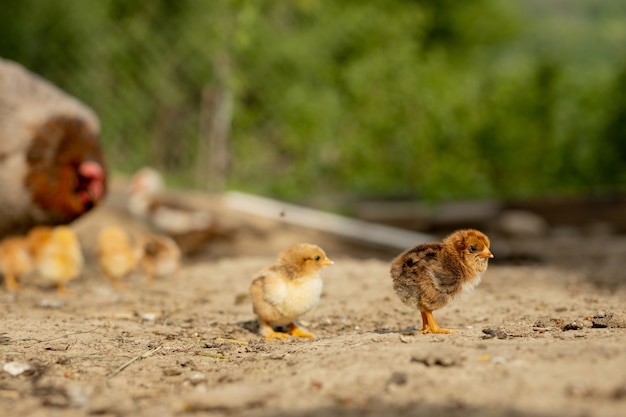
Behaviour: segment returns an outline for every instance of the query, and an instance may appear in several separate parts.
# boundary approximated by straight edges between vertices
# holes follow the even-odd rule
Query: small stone
[[[149,312],[141,315],[141,319],[145,321],[155,321],[160,315],[159,313]]]
[[[592,328],[626,328],[626,314],[607,311],[599,311],[596,315],[592,317]]]
[[[564,331],[576,330],[580,330],[583,329],[583,325],[582,322],[573,321],[573,322],[565,324],[565,325],[560,328]]]
[[[494,338],[503,339],[507,339],[508,335],[505,331],[501,329],[496,329],[486,328],[481,331],[486,335],[482,336],[482,339],[490,339]]]
[[[564,323],[562,319],[547,317],[549,316],[542,316],[537,319],[533,325],[533,328],[541,329],[545,329],[557,327],[561,327]]]
[[[41,308],[52,309],[59,309],[63,306],[62,302],[56,300],[42,299],[42,301],[41,299],[37,305],[37,306]]]
[[[163,375],[166,376],[176,376],[181,374],[182,372],[180,369],[176,368],[167,368],[163,370]]]
[[[460,365],[461,360],[450,356],[437,356],[430,355],[422,357],[417,357],[415,356],[411,358],[411,362],[419,363],[423,364],[428,367],[434,366],[449,367]]]
[[[192,385],[198,385],[206,382],[208,380],[207,379],[206,375],[200,372],[195,372],[190,376],[189,381],[190,381]]]
[[[408,377],[406,373],[402,372],[394,372],[388,382],[388,385],[398,385],[396,386],[406,385],[408,381]]]
[[[402,372],[394,372],[391,376],[386,385],[386,389],[391,392],[396,390],[399,387],[407,384],[408,380],[408,377],[406,373]]]
[[[15,361],[5,363],[3,367],[3,371],[6,372],[12,376],[18,376],[32,369],[32,368],[29,364]]]
[[[66,351],[70,348],[70,344],[62,342],[50,342],[45,345],[44,349],[50,351]]]
[[[501,356],[496,356],[491,359],[490,362],[494,364],[504,364],[507,362],[505,358]]]

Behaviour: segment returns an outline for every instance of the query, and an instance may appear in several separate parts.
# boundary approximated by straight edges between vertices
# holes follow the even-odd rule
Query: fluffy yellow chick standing
[[[392,262],[390,271],[393,282],[393,287],[400,299],[406,304],[420,310],[423,324],[421,333],[442,333],[446,334],[455,331],[439,327],[433,316],[432,311],[442,308],[456,297],[469,292],[480,282],[482,274],[486,271],[489,259],[494,257],[490,250],[490,242],[487,236],[478,230],[468,229],[456,231],[444,239],[442,243],[431,243],[419,245],[402,253]]]
[[[41,252],[46,243],[49,239],[52,233],[53,229],[51,226],[36,226],[29,230],[26,237],[29,249],[32,257],[35,263],[38,261]]]
[[[99,266],[103,274],[109,278],[112,282],[113,286],[118,288],[122,286],[121,281],[129,275],[136,268],[139,255],[138,251],[131,245],[130,238],[127,232],[118,226],[109,226],[101,230],[98,236],[98,250],[97,248]]]
[[[4,276],[6,286],[9,291],[14,292],[18,290],[19,286],[18,279],[23,275],[29,272],[33,267],[33,261],[26,238],[16,236],[4,239],[0,244],[0,269]]]
[[[291,246],[280,254],[277,263],[262,270],[255,277],[250,287],[250,291],[254,312],[258,317],[260,334],[267,339],[283,339],[289,335],[300,337],[312,338],[315,336],[303,330],[295,324],[295,320],[313,308],[319,301],[322,292],[323,284],[319,274],[322,268],[333,263],[319,246],[303,243]],[[289,325],[289,333],[276,332],[272,326]]]
[[[40,248],[36,262],[36,267],[42,278],[56,285],[57,289],[59,293],[65,293],[67,283],[77,277],[81,273],[84,263],[84,259],[78,238],[73,230],[67,226],[60,226],[53,228],[49,236]]]

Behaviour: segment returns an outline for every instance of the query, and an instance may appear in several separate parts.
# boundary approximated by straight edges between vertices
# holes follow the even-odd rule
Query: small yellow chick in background
[[[19,287],[18,278],[32,270],[34,266],[33,259],[30,252],[27,239],[24,237],[15,236],[4,239],[0,244],[0,269],[4,276],[6,288],[12,292],[17,291]]]
[[[74,231],[69,226],[60,226],[53,228],[48,238],[44,240],[43,244],[37,247],[37,252],[36,267],[42,278],[56,285],[57,289],[59,293],[65,293],[67,283],[77,277],[82,271],[84,263],[84,258],[78,238]]]
[[[98,243],[97,252],[99,267],[103,274],[111,280],[113,286],[117,288],[122,287],[122,280],[132,273],[137,265],[139,254],[137,249],[131,245],[130,235],[123,229],[116,226],[102,228],[98,236]]]
[[[148,278],[148,282],[153,282],[156,277],[160,277],[177,274],[180,269],[181,257],[181,252],[178,246],[174,240],[164,235],[151,234],[141,237],[138,243],[138,250],[140,254],[140,264],[142,269]]]
[[[291,246],[280,254],[277,263],[260,271],[253,280],[250,289],[251,298],[254,312],[258,318],[260,334],[267,339],[284,339],[289,335],[314,339],[314,335],[303,330],[295,324],[295,320],[316,306],[321,296],[323,285],[319,273],[324,267],[333,263],[319,246],[303,243]],[[289,333],[276,332],[272,326],[289,325]]]
[[[406,304],[420,310],[423,324],[421,333],[450,333],[457,330],[451,330],[440,328],[432,315],[432,311],[442,308],[455,298],[465,293],[471,292],[475,286],[479,284],[482,275],[488,267],[488,259],[495,257],[490,250],[490,242],[487,236],[476,230],[468,229],[456,231],[444,239],[442,243],[431,243],[419,245],[402,253],[392,261],[390,273],[393,281],[393,288],[401,300]]]
[[[31,255],[35,263],[37,262],[44,246],[49,239],[52,233],[53,228],[49,226],[36,226],[29,230],[26,237]]]

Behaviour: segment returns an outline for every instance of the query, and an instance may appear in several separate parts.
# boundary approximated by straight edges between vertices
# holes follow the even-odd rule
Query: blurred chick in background
[[[295,324],[295,320],[316,306],[321,296],[323,285],[319,273],[324,267],[333,263],[319,246],[304,243],[294,245],[288,248],[280,254],[277,263],[260,271],[253,280],[250,287],[250,291],[254,312],[258,318],[260,334],[267,339],[283,339],[289,335],[313,339],[314,335],[303,330]],[[289,334],[275,331],[272,326],[289,325]]]
[[[102,229],[99,233],[98,237],[97,256],[100,269],[105,276],[110,279],[114,287],[119,288],[123,286],[122,281],[132,273],[136,267],[140,253],[131,243],[130,237],[126,231],[119,227],[115,226],[110,226]]]
[[[488,260],[494,257],[490,250],[490,242],[487,236],[477,230],[470,229],[456,231],[444,239],[442,243],[430,243],[419,245],[402,253],[392,261],[390,273],[393,281],[393,288],[401,300],[406,304],[420,310],[422,318],[422,333],[450,333],[456,331],[439,327],[433,316],[432,311],[442,308],[455,298],[465,293],[471,292],[475,286],[479,284],[482,275],[488,267]]]
[[[46,243],[49,239],[52,233],[53,228],[49,226],[37,226],[29,230],[26,236],[27,244],[30,251],[32,257],[35,263],[37,262],[44,247]]]
[[[165,185],[161,174],[152,168],[146,167],[138,171],[132,178],[131,193],[128,203],[128,208],[131,213],[149,225],[155,233],[167,235],[174,239],[182,252],[186,254],[192,254],[200,250],[215,237],[222,235],[214,214],[207,210],[183,203],[179,199],[165,193]]]
[[[59,293],[65,293],[67,283],[72,280],[78,277],[82,271],[84,263],[84,258],[78,238],[74,231],[69,226],[59,226],[53,228],[49,236],[38,249],[38,256],[36,260],[36,268],[42,278],[56,286]]]
[[[0,58],[0,156],[0,237],[22,234],[35,225],[51,225],[68,224],[93,208],[105,197],[107,189],[107,174],[104,157],[99,138],[99,122],[95,113],[85,105],[62,91],[46,80],[30,72],[18,64]]]
[[[27,239],[19,236],[5,238],[0,244],[0,269],[4,275],[5,285],[9,291],[14,292],[18,290],[19,286],[18,279],[32,270],[34,265]]]
[[[174,240],[164,235],[149,234],[140,238],[137,245],[140,258],[139,262],[143,271],[147,276],[148,283],[154,282],[155,278],[169,276],[178,273],[180,269],[181,257],[181,252],[178,246]]]

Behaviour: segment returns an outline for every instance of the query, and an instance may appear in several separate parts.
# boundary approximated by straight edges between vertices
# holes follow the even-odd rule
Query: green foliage
[[[7,0],[0,12],[0,55],[20,62],[90,104],[101,117],[105,147],[113,170],[128,173],[148,163],[164,170],[181,185],[208,187],[203,168],[208,164],[206,137],[207,98],[216,91],[227,91],[234,101],[227,186],[290,198],[304,198],[319,194],[342,194],[388,197],[397,196],[433,199],[622,191],[626,185],[626,95],[626,26],[626,6],[619,0],[579,0],[567,2],[476,0],[462,2],[435,0],[345,1],[297,0],[286,2],[266,0],[158,1]]]

